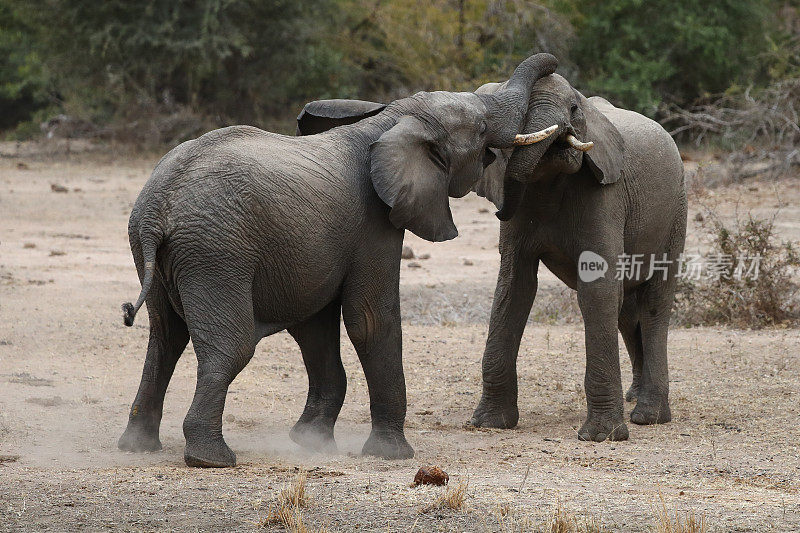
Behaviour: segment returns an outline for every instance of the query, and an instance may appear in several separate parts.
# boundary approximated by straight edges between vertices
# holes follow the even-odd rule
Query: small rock
[[[488,213],[490,209],[483,207],[478,210],[479,213]]]
[[[0,455],[0,463],[12,462],[16,462],[20,457],[19,455]]]
[[[20,170],[28,170],[29,168],[29,167],[26,163],[22,162],[17,162],[17,169]]]
[[[36,244],[31,242],[27,242],[23,244],[23,248],[26,249],[31,249],[36,248]]]
[[[66,193],[68,192],[68,188],[62,185],[53,183],[52,185],[51,183],[51,190],[52,192],[61,193]]]
[[[410,268],[415,268],[413,269],[420,268],[421,268],[421,265],[417,262],[412,262],[408,264],[409,269]]]
[[[401,255],[401,259],[406,259],[404,260],[416,258],[412,248],[409,246],[404,245],[402,249]]]
[[[466,266],[472,266],[475,264],[469,259],[464,259],[463,261],[463,265]]]
[[[431,257],[429,253],[425,253],[418,256],[418,259],[422,260],[426,260],[430,258]]]
[[[59,250],[51,250],[49,255],[52,256],[62,256],[66,255],[66,252]]]
[[[699,212],[695,215],[694,220],[698,222],[702,222],[704,221],[704,217],[702,213],[700,212]]]
[[[437,466],[424,466],[419,469],[414,478],[414,481],[411,487],[422,485],[433,485],[442,486],[447,484],[449,480],[449,475]]]

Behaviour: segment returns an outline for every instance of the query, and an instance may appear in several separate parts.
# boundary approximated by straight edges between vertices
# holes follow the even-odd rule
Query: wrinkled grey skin
[[[357,103],[356,122],[308,137],[287,137],[244,126],[219,129],[176,147],[159,162],[135,204],[129,222],[129,241],[143,288],[137,303],[123,305],[125,324],[130,325],[144,300],[150,316],[150,337],[141,383],[129,415],[128,425],[118,444],[122,450],[145,451],[160,449],[159,430],[165,392],[178,359],[191,337],[198,360],[196,393],[183,425],[186,440],[185,459],[188,466],[234,466],[236,457],[222,437],[222,418],[227,388],[252,357],[258,340],[286,328],[299,344],[310,381],[306,406],[290,437],[305,447],[334,449],[333,428],[345,396],[346,378],[340,356],[340,315],[362,364],[369,390],[372,431],[362,450],[366,454],[400,459],[414,456],[403,432],[406,396],[402,364],[399,298],[399,266],[404,228],[432,242],[456,237],[447,198],[466,195],[492,159],[489,147],[509,148],[522,127],[531,88],[537,79],[554,71],[556,58],[542,53],[520,64],[504,90],[487,96],[470,93],[420,93],[383,107]],[[330,105],[312,103],[297,121],[300,126],[326,120]],[[331,115],[326,127],[349,123]]]
[[[587,420],[577,433],[581,441],[626,440],[629,434],[624,419],[617,330],[621,332],[633,366],[633,382],[625,398],[637,402],[630,419],[637,424],[664,423],[671,419],[668,394],[667,332],[675,288],[676,260],[684,248],[687,208],[682,162],[673,140],[661,126],[639,114],[614,107],[599,96],[586,99],[558,74],[542,78],[532,91],[524,133],[556,124],[560,131],[540,144],[501,151],[475,189],[500,207],[501,229],[499,246],[501,262],[483,363],[483,394],[471,420],[474,426],[512,428],[518,423],[516,362],[521,338],[537,289],[537,272],[540,262],[576,292],[585,324]],[[601,255],[610,266],[604,277],[590,283],[579,280],[577,269],[579,254],[586,249]],[[619,254],[645,254],[641,280],[614,280]],[[673,261],[666,282],[659,273],[647,281],[651,254]],[[594,148],[584,154],[563,142],[569,132],[583,142],[594,142]],[[487,84],[477,91],[488,95],[503,89],[504,84]]]

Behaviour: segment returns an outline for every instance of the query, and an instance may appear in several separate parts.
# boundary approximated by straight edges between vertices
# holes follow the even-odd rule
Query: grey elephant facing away
[[[487,168],[475,191],[495,202],[499,209],[501,262],[483,361],[483,394],[471,421],[476,426],[509,428],[518,424],[517,358],[522,335],[537,289],[537,272],[540,262],[571,288],[575,289],[585,326],[587,419],[578,432],[579,439],[596,441],[628,439],[624,418],[617,329],[621,333],[633,367],[633,382],[625,397],[629,401],[638,401],[629,418],[638,425],[670,422],[667,352],[667,336],[676,283],[676,271],[685,240],[687,207],[682,161],[673,139],[660,125],[635,112],[617,108],[601,97],[585,98],[562,77],[555,74],[539,80],[532,92],[524,131],[532,131],[541,125],[558,125],[558,132],[538,145],[498,151],[496,161]],[[506,83],[485,85],[476,92],[488,95],[503,91]],[[588,268],[605,263],[607,270],[602,276]]]
[[[286,328],[299,344],[309,377],[308,403],[290,435],[298,444],[315,448],[333,448],[333,427],[345,397],[346,379],[340,356],[340,315],[361,362],[369,389],[372,430],[362,453],[403,459],[414,455],[403,433],[406,397],[402,363],[399,299],[399,266],[404,228],[432,242],[456,237],[447,197],[465,196],[494,158],[490,148],[509,148],[547,135],[520,136],[533,83],[556,69],[556,59],[543,53],[521,62],[504,89],[491,94],[433,92],[417,94],[384,106],[354,104],[344,119],[323,102],[310,105],[298,119],[301,126],[344,124],[319,135],[287,137],[244,126],[216,130],[176,147],[159,162],[135,203],[129,222],[130,244],[143,289],[136,303],[123,305],[125,324],[131,325],[140,306],[146,301],[150,322],[150,337],[141,382],[118,447],[131,452],[160,449],[159,430],[165,392],[177,361],[191,337],[198,361],[196,392],[184,422],[185,460],[189,466],[232,467],[237,459],[222,437],[222,416],[228,386],[252,357],[258,340]]]

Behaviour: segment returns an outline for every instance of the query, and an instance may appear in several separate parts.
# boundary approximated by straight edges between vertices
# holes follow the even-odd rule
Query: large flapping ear
[[[368,117],[376,115],[385,108],[387,104],[359,100],[332,99],[314,101],[306,104],[297,118],[297,128],[296,135],[310,135],[323,132],[335,127],[354,123]]]
[[[421,238],[435,242],[448,240],[457,236],[458,232],[453,222],[448,199],[449,173],[446,164],[436,150],[435,140],[423,122],[413,116],[405,115],[390,129],[382,134],[379,139],[370,146],[370,170],[372,183],[379,197],[391,208],[390,219],[395,227],[408,229]]]
[[[595,146],[584,154],[585,161],[599,182],[604,185],[613,183],[619,180],[622,176],[624,165],[625,143],[621,134],[603,112],[612,110],[613,106],[604,99],[595,97],[587,99],[578,93],[582,111],[586,120],[587,132],[584,141],[591,141]]]

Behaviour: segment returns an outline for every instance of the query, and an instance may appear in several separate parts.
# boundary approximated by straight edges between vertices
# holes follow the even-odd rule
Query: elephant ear
[[[614,109],[605,99],[597,98],[587,99],[578,92],[581,107],[585,117],[587,129],[586,138],[581,140],[594,142],[594,147],[584,154],[585,161],[599,182],[604,185],[614,183],[622,177],[624,165],[625,145],[624,139],[618,130],[600,109],[594,105],[595,102],[603,108],[607,107]]]
[[[320,133],[339,126],[355,123],[365,118],[373,116],[379,113],[385,108],[386,104],[367,101],[340,99],[314,101],[306,104],[297,118],[297,126],[296,135],[310,135]]]
[[[392,128],[385,132],[370,147],[370,170],[373,186],[381,200],[391,208],[389,218],[395,227],[408,229],[421,238],[435,242],[453,239],[459,234],[453,222],[448,200],[449,172],[437,151],[434,137],[419,119],[405,114]]]

